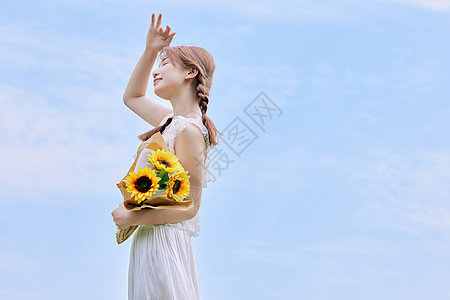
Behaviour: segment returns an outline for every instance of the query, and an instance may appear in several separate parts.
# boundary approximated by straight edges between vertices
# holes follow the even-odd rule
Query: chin
[[[177,84],[173,84],[172,82],[165,82],[162,84],[163,82],[161,81],[154,86],[154,93],[159,97],[166,100],[170,100],[172,98],[173,92],[178,90],[182,87],[181,86]]]
[[[154,89],[155,96],[156,95],[160,98],[167,100],[171,99],[170,98],[169,94],[167,90],[156,87]]]

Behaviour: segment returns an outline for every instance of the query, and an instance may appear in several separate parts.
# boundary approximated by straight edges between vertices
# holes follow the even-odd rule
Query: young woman
[[[194,199],[194,207],[188,211],[154,210],[129,211],[125,209],[122,202],[112,213],[114,221],[119,229],[135,225],[140,225],[132,237],[130,253],[128,277],[128,300],[186,300],[201,299],[195,258],[190,238],[199,234],[199,211],[202,190],[211,179],[208,169],[210,147],[217,145],[216,136],[219,132],[206,114],[215,66],[213,58],[205,49],[194,46],[169,46],[175,34],[170,32],[169,26],[164,30],[160,28],[162,14],[159,14],[155,27],[155,14],[152,14],[151,25],[148,32],[145,49],[132,74],[123,96],[124,104],[155,128],[139,136],[143,142],[157,132],[161,133],[170,151],[176,155],[183,167],[190,175],[190,192],[188,199]],[[160,53],[159,67],[153,72],[153,83],[155,94],[163,99],[169,100],[172,108],[160,104],[145,97],[150,72],[157,57]]]

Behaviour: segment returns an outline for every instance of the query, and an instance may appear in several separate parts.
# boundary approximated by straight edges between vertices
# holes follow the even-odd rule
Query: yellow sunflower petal
[[[177,201],[181,201],[185,199],[189,194],[190,188],[189,176],[187,171],[183,171],[185,172],[179,172],[173,175],[172,176],[169,181],[168,187],[166,191],[166,194],[173,198]]]
[[[159,182],[161,178],[157,177],[155,171],[147,167],[143,168],[143,169],[139,167],[137,173],[133,171],[131,172],[129,177],[127,177],[126,185],[126,189],[135,199],[139,203],[143,202],[146,199],[150,198],[155,192],[159,187],[158,181]]]
[[[152,150],[152,153],[148,155],[149,157],[149,162],[153,165],[154,165],[156,169],[160,170],[164,168],[169,173],[178,171],[182,166],[178,159],[174,154],[169,151],[162,149],[157,149],[156,151]]]

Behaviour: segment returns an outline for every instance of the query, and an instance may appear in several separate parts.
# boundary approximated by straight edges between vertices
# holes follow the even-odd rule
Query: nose
[[[153,75],[154,78],[156,78],[159,73],[154,72]]]

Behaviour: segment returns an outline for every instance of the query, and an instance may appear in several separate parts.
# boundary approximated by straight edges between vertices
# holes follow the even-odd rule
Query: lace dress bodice
[[[175,138],[190,122],[196,125],[201,129],[206,145],[205,164],[205,168],[203,172],[203,180],[202,187],[206,188],[208,182],[212,181],[212,177],[209,172],[209,154],[210,150],[209,135],[208,131],[204,124],[197,119],[189,118],[179,115],[173,116],[173,112],[163,118],[159,125],[164,124],[168,118],[173,117],[171,123],[167,126],[162,134],[162,136],[169,148],[169,151],[175,154],[174,148]]]

